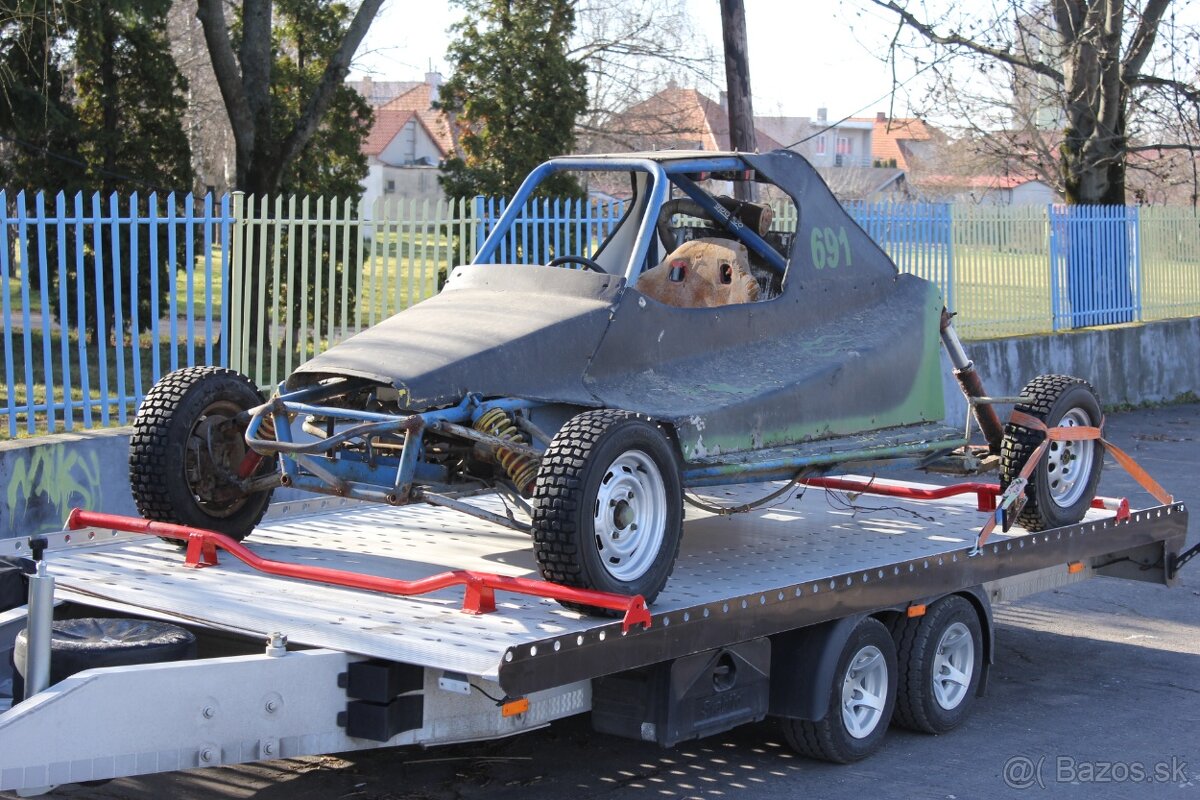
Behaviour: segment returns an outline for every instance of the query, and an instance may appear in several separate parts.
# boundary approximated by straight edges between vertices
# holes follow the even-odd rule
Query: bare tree
[[[339,45],[326,64],[322,78],[316,89],[303,103],[303,110],[290,130],[280,133],[272,130],[271,92],[272,44],[272,0],[243,0],[240,43],[236,54],[223,7],[223,0],[197,0],[197,16],[201,22],[216,79],[231,123],[235,144],[236,188],[261,195],[277,190],[285,167],[298,156],[317,130],[338,89],[345,79],[353,56],[384,0],[362,0]]]
[[[174,0],[168,18],[168,37],[177,67],[187,80],[187,108],[184,114],[184,124],[191,149],[197,190],[204,193],[210,186],[218,193],[226,192],[234,179],[234,142],[228,114],[215,81],[210,57],[204,41],[203,31],[195,12],[195,0]]]
[[[888,57],[898,60],[908,57],[921,64],[930,64],[929,49],[934,51],[932,72],[939,78],[931,99],[942,106],[922,111],[948,113],[966,121],[976,131],[982,149],[1018,164],[1060,188],[1069,203],[1125,204],[1128,171],[1168,166],[1174,159],[1149,158],[1141,154],[1184,153],[1191,163],[1198,152],[1194,121],[1200,110],[1194,63],[1191,74],[1179,74],[1176,56],[1186,51],[1170,0],[997,0],[987,16],[948,2],[938,5],[910,0],[860,0],[894,14],[898,27]]]
[[[648,135],[647,125],[659,133],[678,133],[679,119],[667,112],[651,124],[640,118],[635,130],[623,128],[622,112],[673,81],[704,85],[711,84],[710,72],[715,60],[711,46],[694,31],[683,0],[578,0],[576,7],[577,28],[569,57],[587,64],[589,84],[589,108],[577,121],[577,140],[584,151],[629,145],[631,139]]]

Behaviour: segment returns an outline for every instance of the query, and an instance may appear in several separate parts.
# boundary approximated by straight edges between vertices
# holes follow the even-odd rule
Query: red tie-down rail
[[[217,549],[223,550],[257,571],[278,576],[402,596],[421,595],[456,586],[465,587],[462,611],[475,615],[496,611],[495,594],[497,590],[563,601],[624,613],[622,624],[625,631],[636,625],[650,628],[651,617],[643,597],[574,588],[538,580],[465,570],[454,570],[411,581],[395,579],[321,567],[294,564],[262,558],[232,538],[214,531],[120,515],[72,509],[66,525],[70,530],[92,527],[145,534],[184,541],[187,545],[185,565],[194,569],[217,565]]]
[[[833,477],[814,477],[799,480],[800,484],[811,487],[923,501],[940,499],[963,494],[976,494],[978,511],[995,511],[998,498],[1002,493],[999,484],[982,482],[967,482],[937,487],[900,486],[876,482],[872,479],[852,479]],[[1114,511],[1118,520],[1123,520],[1130,515],[1130,506],[1127,498],[1094,497],[1091,503],[1092,508]]]

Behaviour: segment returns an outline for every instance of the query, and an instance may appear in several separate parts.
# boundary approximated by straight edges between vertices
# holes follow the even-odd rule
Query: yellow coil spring
[[[264,416],[258,431],[258,438],[265,441],[276,439],[274,414],[268,414]]]
[[[526,495],[531,494],[538,468],[537,462],[533,459],[499,446],[496,451],[497,460],[521,493]],[[495,408],[484,413],[474,424],[475,430],[512,442],[524,444],[527,440],[516,427],[511,417],[503,409]]]

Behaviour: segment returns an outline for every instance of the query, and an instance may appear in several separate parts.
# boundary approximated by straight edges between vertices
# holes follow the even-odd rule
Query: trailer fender
[[[995,645],[995,636],[992,611],[989,598],[981,586],[974,586],[962,590],[958,593],[972,603],[979,617],[984,655],[980,668],[980,678],[976,695],[981,697],[985,695],[991,665],[994,663]]]
[[[839,657],[851,633],[867,615],[858,614],[772,636],[769,715],[812,721],[818,721],[824,717],[829,707],[829,691],[833,683]]]

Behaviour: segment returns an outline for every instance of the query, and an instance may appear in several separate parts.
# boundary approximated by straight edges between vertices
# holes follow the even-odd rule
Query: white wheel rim
[[[1069,507],[1078,501],[1085,492],[1095,456],[1095,440],[1076,441],[1051,441],[1045,457],[1046,476],[1051,497],[1059,507]],[[1058,422],[1059,427],[1086,427],[1094,425],[1086,412],[1080,408],[1072,408]]]
[[[961,622],[955,622],[944,631],[938,643],[933,662],[932,677],[932,687],[935,700],[942,709],[951,710],[959,706],[967,695],[974,670],[975,654],[974,642],[969,628]]]
[[[872,644],[860,649],[851,661],[843,680],[842,691],[842,718],[848,733],[856,739],[863,739],[870,735],[879,725],[887,699],[888,673],[887,663],[881,651]]]
[[[616,459],[606,469],[597,492],[594,514],[594,530],[596,547],[603,567],[614,579],[626,582],[637,580],[648,572],[657,559],[665,537],[667,510],[665,482],[659,469],[651,457],[640,450],[629,450]]]

